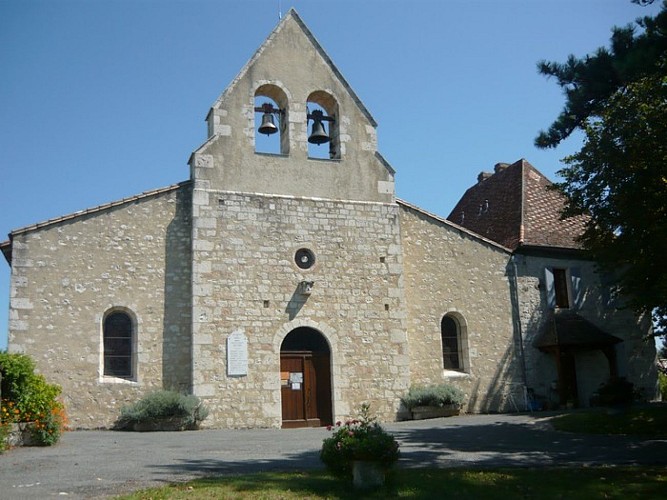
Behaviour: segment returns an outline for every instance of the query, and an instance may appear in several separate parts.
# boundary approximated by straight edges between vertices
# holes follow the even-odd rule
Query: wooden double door
[[[330,357],[328,353],[308,351],[281,351],[280,369],[281,373],[282,421],[282,428],[307,427],[318,427],[332,424]]]

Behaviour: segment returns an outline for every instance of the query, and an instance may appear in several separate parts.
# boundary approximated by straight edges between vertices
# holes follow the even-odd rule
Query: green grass
[[[560,468],[472,470],[468,469],[399,469],[393,472],[385,487],[372,493],[363,495],[353,490],[349,482],[335,478],[323,471],[314,471],[295,473],[282,473],[276,472],[195,480],[187,483],[146,490],[118,498],[135,500],[142,499],[262,499],[269,500],[375,498],[444,499],[493,499],[497,498],[586,499],[664,498],[667,491],[667,467],[584,467],[580,468]]]
[[[562,431],[593,434],[620,434],[641,436],[658,439],[667,439],[667,405],[648,405],[639,407],[632,407],[614,412],[603,409],[595,409],[583,412],[579,412],[558,416],[551,421],[555,428]]]

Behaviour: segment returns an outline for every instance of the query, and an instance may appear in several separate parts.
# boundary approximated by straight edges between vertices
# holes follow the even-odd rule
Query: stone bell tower
[[[383,419],[395,419],[399,399],[409,385],[409,377],[398,209],[394,195],[394,171],[376,150],[376,122],[294,10],[290,10],[212,107],[207,117],[209,139],[193,153],[190,162],[193,185],[192,216],[193,391],[209,405],[215,425],[239,427],[321,425],[354,413],[361,402],[369,401]],[[274,150],[262,150],[265,141],[274,140]],[[230,340],[239,341],[240,350],[231,351]],[[273,133],[267,139],[257,131],[261,129]]]

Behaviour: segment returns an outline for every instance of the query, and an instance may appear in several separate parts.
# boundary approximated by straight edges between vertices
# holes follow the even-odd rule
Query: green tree
[[[539,69],[544,75],[556,77],[566,96],[565,108],[548,130],[537,137],[536,144],[541,147],[554,147],[578,128],[585,132],[584,144],[580,151],[564,159],[565,167],[558,172],[564,180],[554,186],[566,196],[564,217],[583,214],[590,216],[580,241],[604,270],[612,272],[618,292],[626,305],[639,313],[653,314],[656,335],[667,332],[667,195],[667,0],[665,0],[658,15],[637,20],[637,25],[613,29],[611,49],[601,48],[594,55],[579,59],[571,55],[566,64],[540,62]]]
[[[664,73],[664,62],[667,51],[667,0],[663,0],[661,11],[654,17],[646,16],[625,27],[613,27],[610,48],[600,47],[594,54],[579,58],[571,54],[565,63],[539,61],[538,70],[543,75],[556,78],[558,84],[563,90],[566,100],[563,110],[547,131],[541,131],[535,141],[536,146],[543,148],[554,148],[577,128],[581,129],[589,118],[597,116],[605,107],[613,94],[627,85],[651,74]],[[647,4],[652,2],[638,0],[633,3]]]

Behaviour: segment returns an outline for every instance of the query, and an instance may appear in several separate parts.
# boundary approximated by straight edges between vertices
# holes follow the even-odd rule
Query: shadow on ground
[[[667,441],[653,440],[623,436],[581,435],[555,431],[546,423],[537,419],[524,419],[521,423],[495,422],[471,425],[469,420],[464,417],[450,420],[438,419],[430,426],[424,422],[417,428],[393,424],[388,427],[401,444],[401,457],[398,467],[427,467],[440,468],[468,466],[478,468],[501,467],[532,467],[618,465],[658,465],[667,464]],[[236,460],[232,457],[223,459],[194,457],[183,459],[171,464],[154,466],[170,475],[186,474],[201,476],[248,473],[271,471],[292,471],[323,468],[318,450],[286,455],[278,459],[256,459]]]

